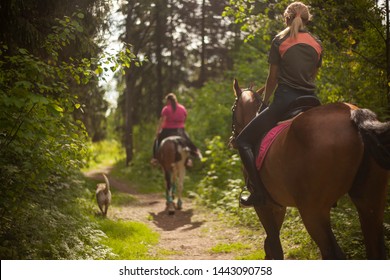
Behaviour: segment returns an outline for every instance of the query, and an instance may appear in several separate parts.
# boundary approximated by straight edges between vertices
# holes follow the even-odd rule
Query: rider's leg
[[[250,181],[253,187],[251,195],[249,196],[247,200],[241,199],[240,201],[241,205],[247,207],[257,205],[263,205],[265,202],[266,194],[266,190],[262,182],[256,167],[254,149],[259,139],[275,125],[277,121],[277,116],[268,108],[264,110],[251,121],[237,137],[236,142],[241,160],[244,166]]]
[[[190,138],[188,134],[185,130],[186,129],[180,129],[180,136],[182,136],[185,140],[187,145],[190,149],[191,151],[191,155],[197,158],[201,159],[202,157],[200,150],[197,148]]]

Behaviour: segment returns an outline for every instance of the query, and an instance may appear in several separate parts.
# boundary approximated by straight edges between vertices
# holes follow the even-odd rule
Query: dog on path
[[[107,215],[108,208],[111,203],[111,194],[109,181],[106,175],[102,174],[104,178],[105,182],[106,183],[98,183],[96,187],[96,199],[100,210],[103,216],[106,217]]]

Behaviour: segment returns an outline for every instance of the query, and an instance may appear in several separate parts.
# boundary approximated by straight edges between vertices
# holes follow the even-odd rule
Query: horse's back
[[[362,160],[364,152],[363,144],[356,128],[350,120],[350,108],[342,103],[336,103],[316,107],[299,116],[293,121],[292,125],[277,138],[268,153],[261,171],[264,182],[271,196],[282,205],[291,206],[314,203],[329,206],[336,202],[339,197],[346,193],[352,186]]]

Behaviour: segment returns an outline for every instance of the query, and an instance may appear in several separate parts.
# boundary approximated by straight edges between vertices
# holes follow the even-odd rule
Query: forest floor
[[[157,232],[160,236],[159,243],[156,247],[152,248],[150,254],[158,259],[189,260],[230,260],[239,259],[245,255],[249,255],[261,246],[263,237],[258,236],[254,238],[252,234],[245,235],[245,229],[231,225],[210,210],[197,205],[194,201],[188,198],[183,198],[183,210],[176,211],[174,215],[168,215],[165,208],[166,202],[163,193],[142,194],[137,192],[130,182],[125,182],[109,176],[111,188],[123,193],[131,195],[135,200],[131,204],[120,206],[114,206],[109,209],[108,214],[109,219],[141,222],[149,226],[152,230]],[[84,176],[97,180],[103,181],[102,172],[110,174],[110,167],[86,172]],[[212,250],[214,248],[224,247],[225,245],[231,249],[225,250],[222,249]]]

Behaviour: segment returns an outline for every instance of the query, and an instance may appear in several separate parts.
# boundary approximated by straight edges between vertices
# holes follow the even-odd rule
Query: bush
[[[61,177],[52,177],[51,185],[42,185],[40,189],[32,192],[22,200],[15,204],[11,211],[2,211],[0,233],[0,259],[105,259],[113,256],[111,249],[99,243],[104,236],[97,224],[91,222],[87,214],[92,211],[88,202],[92,194],[87,189],[84,181],[80,180],[82,174],[72,174],[66,181]]]

